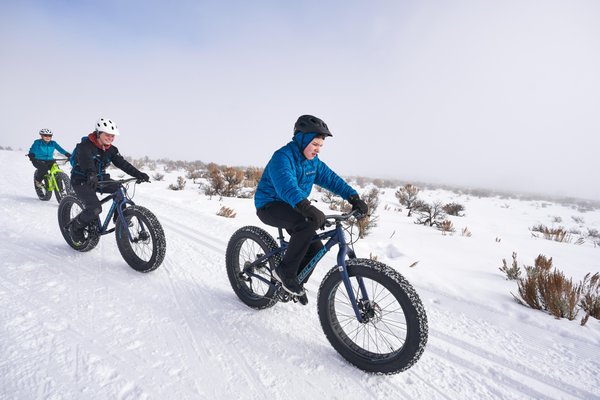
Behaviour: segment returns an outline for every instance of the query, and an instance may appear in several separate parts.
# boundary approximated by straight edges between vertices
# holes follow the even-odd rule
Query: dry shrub
[[[186,184],[186,183],[185,179],[181,176],[178,176],[177,180],[177,184],[171,184],[167,187],[170,189],[175,191],[182,190],[183,190]]]
[[[549,272],[552,267],[552,257],[549,258],[549,259],[545,256],[541,254],[539,254],[536,258],[534,262],[534,266],[537,268],[542,270],[546,272]]]
[[[245,170],[245,175],[244,186],[246,187],[255,188],[258,184],[261,178],[264,171],[264,168],[250,167]]]
[[[564,242],[569,243],[571,240],[571,236],[567,230],[562,227],[550,228],[542,224],[540,224],[529,228],[533,232],[537,232],[542,233],[545,239],[552,240],[559,242]],[[537,237],[536,235],[533,236]]]
[[[527,274],[526,278],[518,280],[518,290],[520,298],[513,296],[519,304],[528,305],[532,308],[546,311],[557,318],[566,318],[572,321],[576,316],[578,311],[577,306],[581,291],[581,285],[574,285],[571,279],[567,279],[562,272],[555,268],[554,271],[550,271],[552,264],[552,259],[547,259],[544,255],[539,255],[535,261],[536,265],[533,267],[525,267]],[[516,256],[513,252],[513,266],[516,262]]]
[[[600,273],[595,273],[590,279],[590,273],[587,273],[581,285],[581,299],[579,304],[581,308],[585,313],[585,315],[580,322],[582,326],[586,324],[590,316],[597,319],[600,319]]]
[[[579,285],[574,285],[571,279],[567,279],[561,271],[555,269],[553,272],[542,272],[538,277],[539,292],[544,303],[545,308],[549,313],[557,318],[566,318],[570,320],[575,319],[578,311],[576,308],[579,298],[581,289]]]
[[[440,223],[439,228],[442,232],[442,236],[443,235],[453,234],[455,231],[452,221],[446,219]]]
[[[352,219],[345,222],[345,226],[357,226],[359,231],[357,235],[361,238],[364,238],[370,233],[371,229],[377,226],[378,216],[375,216],[375,212],[380,203],[379,196],[380,191],[376,188],[373,188],[367,192],[362,193],[360,197],[368,206],[369,210],[369,214],[359,220]],[[342,212],[348,212],[351,210],[351,206],[348,202],[343,202],[340,208]]]
[[[203,174],[203,172],[199,170],[191,168],[189,168],[188,170],[187,168],[186,177],[187,179],[191,179],[193,183],[196,183],[196,180],[202,178]]]
[[[521,274],[521,270],[517,262],[517,253],[513,251],[512,256],[513,261],[512,262],[511,267],[508,267],[506,259],[502,259],[503,265],[503,266],[499,268],[500,271],[505,273],[506,275],[508,280],[512,280],[519,279]]]
[[[418,198],[419,188],[411,184],[407,183],[403,187],[398,189],[395,193],[395,195],[398,199],[401,205],[405,206],[406,209],[408,209],[408,216],[411,217],[413,209],[414,210],[423,203]]]
[[[218,216],[222,216],[228,218],[235,218],[237,214],[236,213],[234,210],[228,207],[222,206],[220,210],[217,213]]]
[[[449,215],[457,216],[461,217],[465,215],[460,213],[465,210],[465,208],[462,204],[451,202],[453,203],[448,203],[443,206],[443,211]]]
[[[467,237],[471,237],[472,235],[471,231],[467,228],[469,227],[464,227],[461,232],[461,235]]]
[[[164,174],[157,172],[152,176],[152,177],[154,181],[162,181],[164,178]]]

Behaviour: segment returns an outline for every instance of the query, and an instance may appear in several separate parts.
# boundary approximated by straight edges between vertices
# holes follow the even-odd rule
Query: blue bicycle
[[[112,204],[102,224],[99,218],[89,224],[84,230],[85,241],[81,242],[74,242],[69,232],[69,226],[72,221],[84,208],[81,200],[74,196],[66,196],[61,200],[58,210],[58,221],[61,232],[66,242],[74,249],[81,252],[86,252],[96,247],[100,240],[100,236],[115,232],[118,249],[126,262],[134,269],[140,272],[149,272],[159,267],[164,259],[166,251],[166,242],[164,232],[160,223],[154,214],[147,209],[134,203],[128,195],[126,185],[131,182],[137,181],[137,177],[120,180],[111,180],[99,182],[100,188],[104,185],[118,185],[118,190],[100,200],[102,204],[112,200]],[[108,229],[112,220],[114,226]]]
[[[349,229],[350,243],[346,241],[344,221],[358,217],[355,211],[347,214],[326,216],[326,226],[335,228],[316,235],[312,240],[327,240],[323,248],[306,266],[300,273],[298,279],[303,283],[326,253],[334,246],[339,246],[336,265],[326,275],[320,285],[317,300],[318,312],[322,328],[331,345],[348,361],[359,368],[368,372],[386,374],[394,374],[410,368],[422,355],[428,338],[428,327],[426,313],[419,297],[414,289],[404,277],[389,266],[374,260],[357,258],[352,247],[352,231]],[[263,229],[253,226],[246,226],[234,232],[228,244],[226,255],[226,269],[232,288],[241,301],[254,309],[265,309],[279,302],[298,301],[297,297],[286,292],[272,276],[272,271],[281,262],[288,243],[279,227],[279,244]]]

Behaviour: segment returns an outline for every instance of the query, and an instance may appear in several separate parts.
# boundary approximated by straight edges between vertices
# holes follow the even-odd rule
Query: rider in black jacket
[[[117,167],[140,181],[149,181],[149,176],[136,168],[122,157],[118,150],[112,143],[116,135],[119,135],[119,130],[115,122],[106,118],[100,118],[95,125],[95,131],[82,139],[73,153],[74,161],[74,166],[71,173],[71,184],[77,196],[84,204],[84,209],[71,223],[69,227],[70,233],[74,242],[81,242],[85,240],[83,229],[97,218],[103,209],[96,193],[97,189],[102,193],[112,193],[118,189],[117,185],[104,184],[100,189],[97,183],[110,179],[105,169],[112,163]]]

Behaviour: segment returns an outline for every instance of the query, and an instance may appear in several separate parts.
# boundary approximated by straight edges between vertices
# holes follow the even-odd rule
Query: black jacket
[[[116,146],[112,145],[106,150],[98,148],[89,137],[83,139],[76,147],[74,152],[75,164],[71,173],[71,180],[73,184],[81,184],[87,181],[89,174],[97,174],[99,181],[109,179],[109,177],[106,173],[106,168],[112,163],[117,167],[133,177],[139,177],[141,172],[121,156]]]

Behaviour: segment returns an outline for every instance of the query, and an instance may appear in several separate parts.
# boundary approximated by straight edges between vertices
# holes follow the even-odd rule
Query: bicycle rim
[[[360,289],[357,277],[351,278],[352,291],[359,304],[359,308],[366,322],[358,322],[346,289],[341,280],[332,294],[331,308],[333,329],[348,346],[365,357],[375,359],[391,357],[400,352],[406,342],[408,333],[406,316],[397,298],[381,283],[369,278],[362,277],[368,296],[368,301]]]

